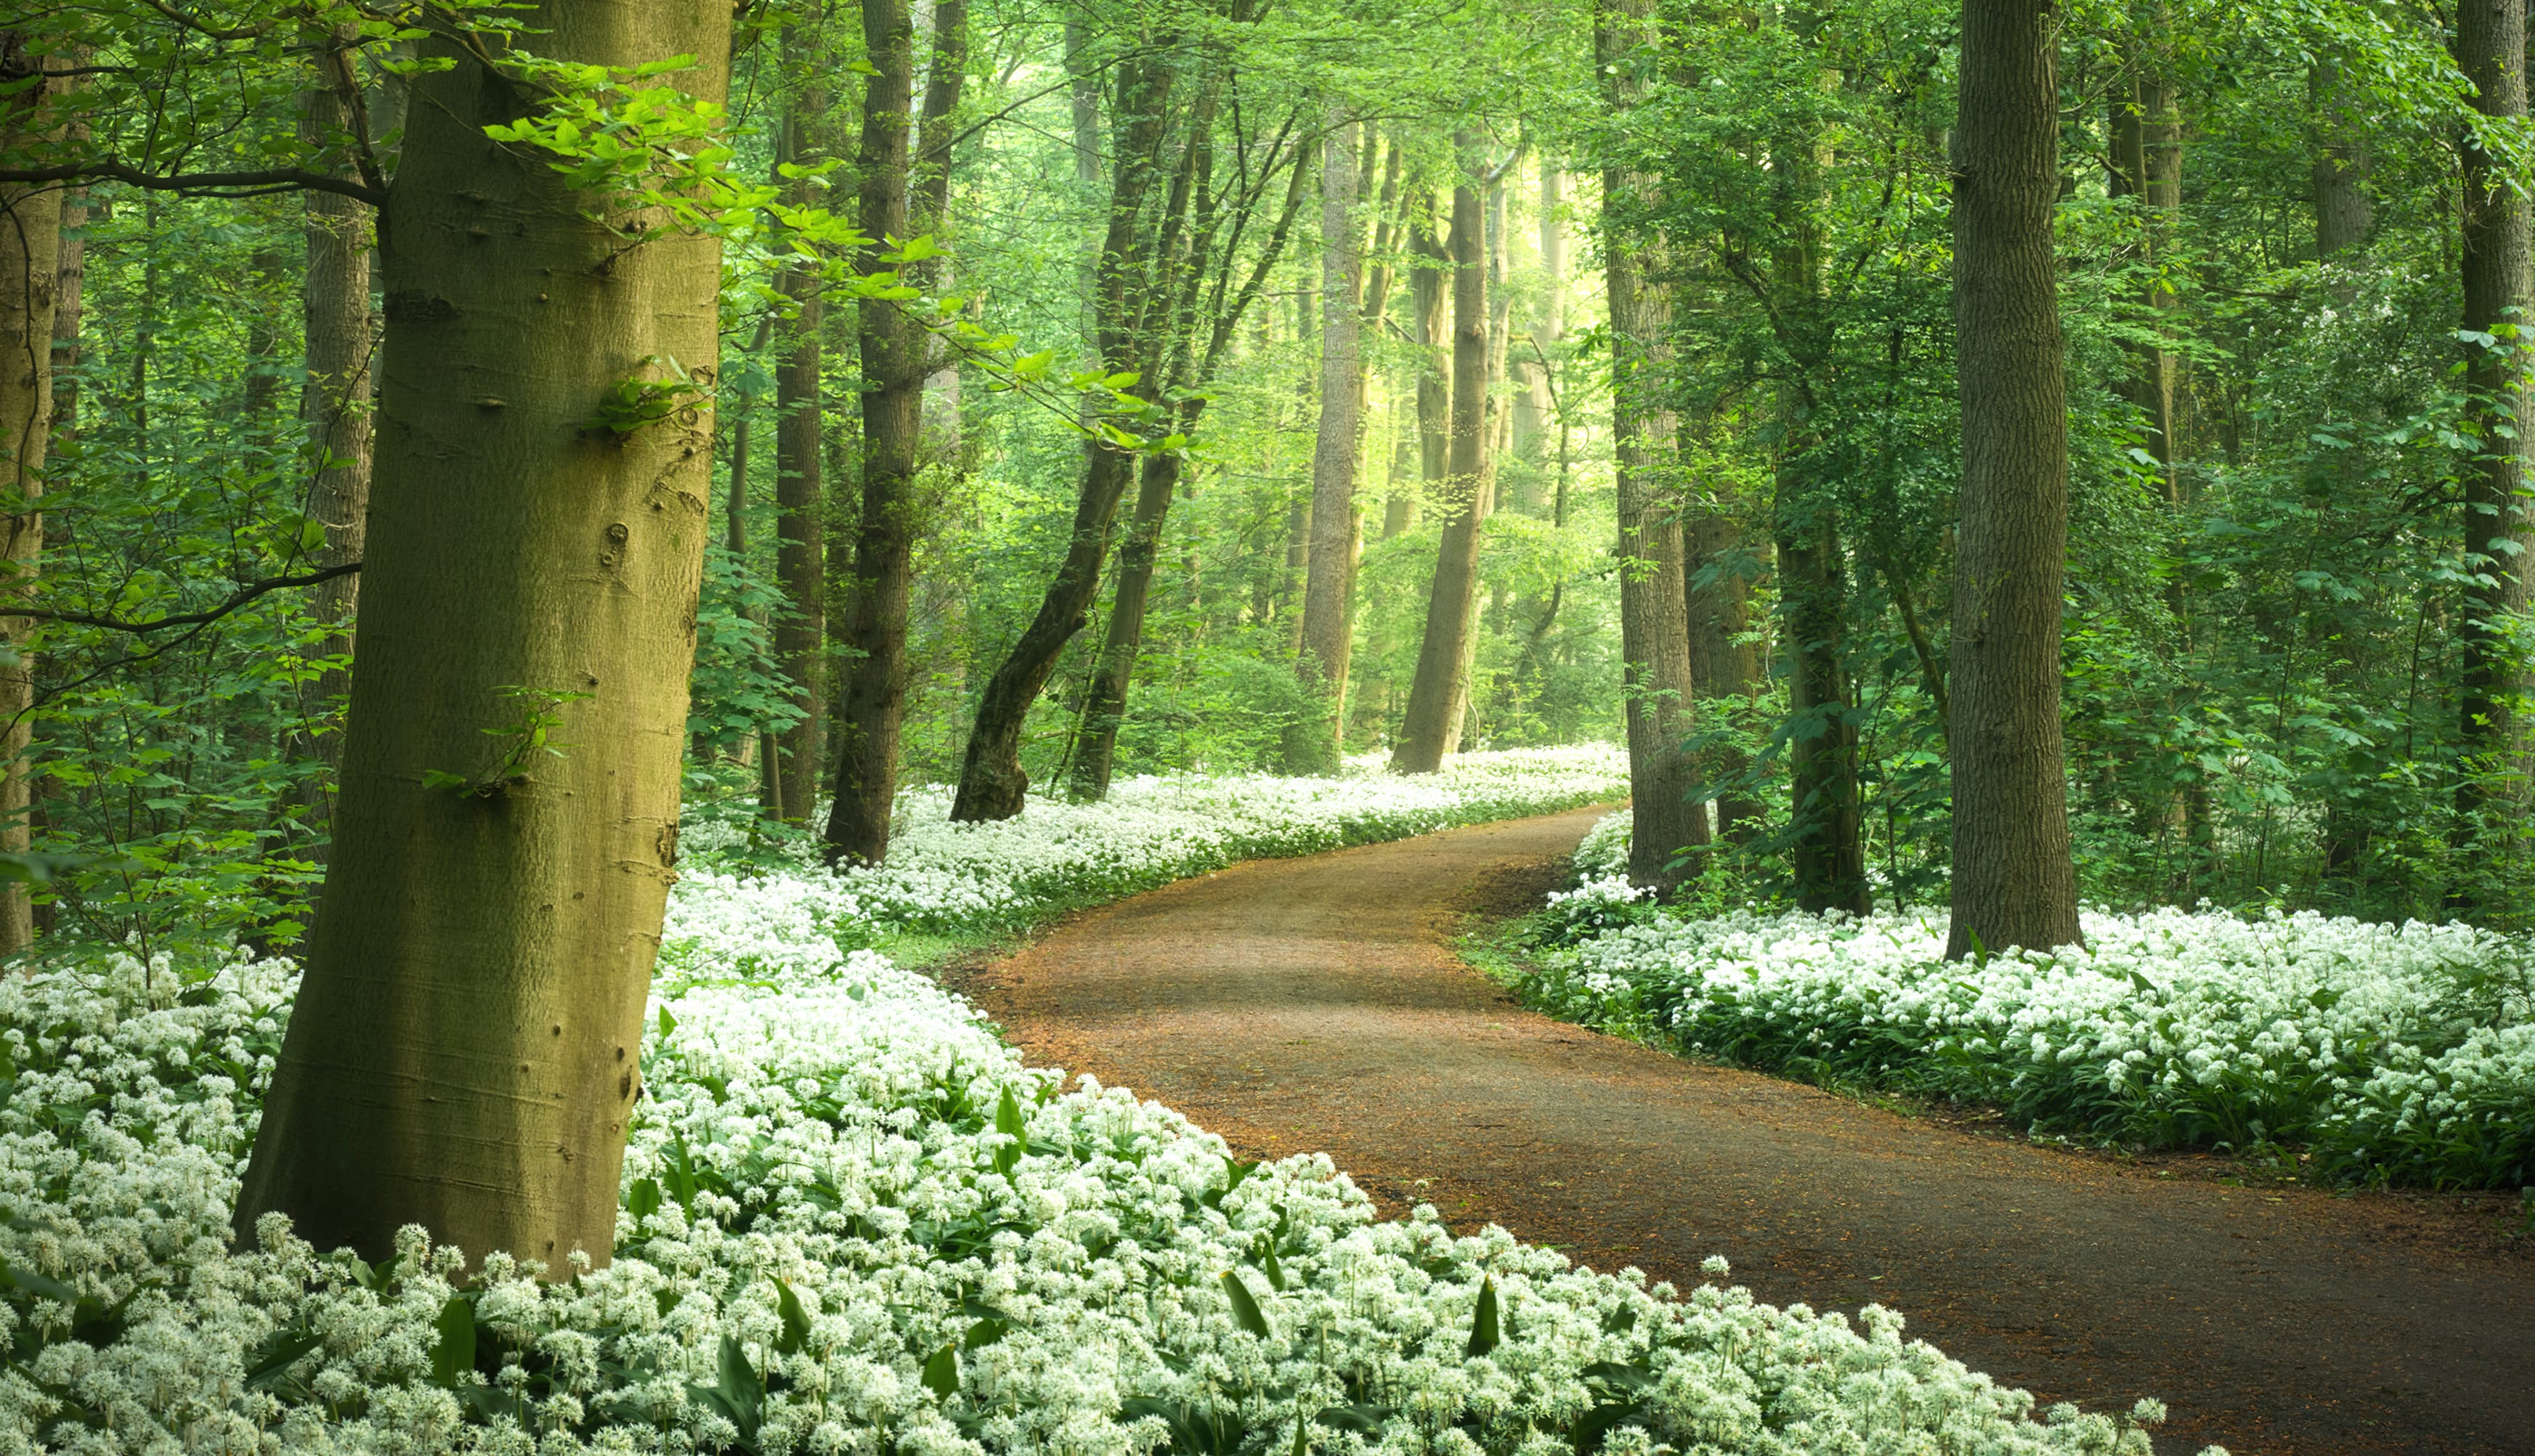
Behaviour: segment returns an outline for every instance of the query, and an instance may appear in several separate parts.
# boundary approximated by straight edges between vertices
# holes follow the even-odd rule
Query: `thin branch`
[[[305,574],[268,578],[249,583],[218,605],[203,611],[162,617],[143,622],[88,614],[37,609],[0,608],[4,616],[96,628],[140,636],[180,627],[199,627],[215,622],[272,591],[316,584],[360,572],[362,563],[353,562]]]
[[[340,194],[380,208],[385,205],[385,193],[360,181],[291,167],[255,171],[155,174],[111,158],[41,167],[0,168],[0,183],[18,184],[109,179],[147,190],[197,193],[217,196],[243,195],[248,191],[303,190]]]

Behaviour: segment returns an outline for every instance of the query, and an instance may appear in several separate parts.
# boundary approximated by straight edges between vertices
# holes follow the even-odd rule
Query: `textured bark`
[[[1500,458],[1510,449],[1512,438],[1512,411],[1504,407],[1509,371],[1512,313],[1512,297],[1509,282],[1507,187],[1500,167],[1486,194],[1489,307],[1489,350],[1488,361],[1490,448]],[[1538,509],[1537,477],[1526,473],[1522,477],[1520,504],[1528,514]]]
[[[1754,550],[1737,521],[1723,514],[1700,514],[1684,522],[1691,676],[1701,703],[1737,700],[1747,705],[1756,699],[1762,684],[1761,647],[1751,640],[1753,622],[1751,582],[1739,566]],[[1715,836],[1726,843],[1748,843],[1764,818],[1763,806],[1745,792],[1722,792],[1715,801]],[[1712,751],[1707,767],[1711,778],[1721,781],[1744,771],[1749,763],[1739,752]]]
[[[2466,588],[2461,627],[2460,749],[2468,763],[2456,789],[2460,835],[2473,836],[2489,815],[2522,813],[2527,737],[2519,703],[2528,687],[2521,649],[2510,644],[2512,620],[2527,612],[2535,576],[2535,533],[2526,503],[2529,407],[2527,344],[2516,331],[2535,328],[2535,275],[2530,274],[2530,207],[2502,160],[2466,139],[2463,143],[2462,323],[2465,332],[2501,334],[2499,347],[2467,345],[2468,432],[2481,446],[2463,472],[2463,532],[2475,578]],[[2477,91],[2476,110],[2504,124],[2527,116],[2526,15],[2523,0],[2460,0],[2456,13],[2455,61]]]
[[[372,363],[374,336],[371,297],[372,210],[366,204],[335,194],[310,191],[305,198],[303,303],[305,373],[298,413],[312,462],[304,514],[323,527],[325,538],[313,565],[329,568],[362,560],[372,475]],[[309,593],[310,614],[331,630],[314,654],[331,662],[303,691],[301,752],[324,766],[309,784],[308,804],[315,825],[331,839],[335,808],[335,777],[341,763],[341,713],[348,697],[359,576],[347,575],[320,584]],[[350,27],[311,33],[322,49],[312,85],[302,97],[301,140],[321,155],[332,152],[339,175],[354,173],[344,151],[355,123],[354,93],[339,50],[356,39]],[[323,844],[308,847],[322,860]]]
[[[2080,940],[2064,778],[2061,708],[2061,611],[2068,516],[2067,421],[2051,217],[2058,193],[2055,8],[2038,0],[1965,0],[1953,195],[1956,322],[1963,458],[1950,658],[1954,819],[1949,954],[2071,943]]]
[[[1295,667],[1304,689],[1325,698],[1328,712],[1317,723],[1297,725],[1287,744],[1287,769],[1302,772],[1334,772],[1340,758],[1351,639],[1351,605],[1355,575],[1355,493],[1362,421],[1359,289],[1361,266],[1356,215],[1358,174],[1351,164],[1358,129],[1354,123],[1335,116],[1325,138],[1322,167],[1322,314],[1318,431],[1315,448],[1300,649]]]
[[[1415,260],[1410,274],[1418,367],[1415,391],[1415,417],[1419,486],[1414,492],[1394,492],[1386,505],[1386,535],[1395,535],[1414,527],[1424,502],[1438,497],[1449,471],[1451,388],[1448,369],[1446,309],[1449,297],[1445,271],[1450,259],[1437,232],[1433,192],[1421,187],[1412,202],[1407,226],[1410,251]]]
[[[1674,857],[1710,842],[1706,805],[1694,795],[1702,766],[1684,746],[1694,731],[1697,712],[1684,533],[1678,505],[1662,487],[1659,457],[1679,430],[1675,413],[1662,401],[1670,384],[1673,306],[1669,285],[1653,275],[1662,265],[1661,238],[1622,236],[1606,213],[1603,253],[1614,364],[1612,411],[1619,557],[1632,564],[1620,573],[1622,650],[1632,804],[1631,879],[1668,897],[1698,865],[1672,870]],[[1655,15],[1652,0],[1599,0],[1594,38],[1605,105],[1617,117],[1643,103],[1647,86],[1630,57],[1649,40]],[[1659,178],[1614,167],[1603,171],[1605,197],[1658,202]]]
[[[646,360],[715,358],[718,243],[675,234],[629,249],[540,153],[487,143],[481,128],[518,117],[530,99],[455,42],[431,41],[416,96],[381,227],[387,322],[369,535],[336,842],[303,978],[236,1211],[243,1237],[271,1210],[289,1215],[300,1238],[383,1258],[402,1226],[418,1223],[474,1256],[505,1248],[564,1275],[574,1249],[605,1264],[613,1245],[624,1136],[636,1098],[641,1031],[675,849],[682,744],[704,545],[712,528],[710,412],[701,402],[623,436],[587,424],[621,381],[660,378]],[[521,12],[544,58],[615,68],[690,55],[677,84],[715,104],[726,90],[729,11],[702,0],[552,0]]]
[[[63,194],[58,185],[0,186],[0,559],[7,573],[0,593],[22,600],[32,591],[40,568],[43,525],[39,505],[52,413],[52,357]],[[32,624],[26,618],[0,617],[0,642],[15,655],[0,668],[0,850],[21,855],[31,848],[30,720],[33,701],[33,659],[24,644]],[[48,83],[28,83],[46,64],[40,41],[22,31],[0,31],[0,152],[14,152],[53,134],[53,91]],[[0,885],[0,955],[23,951],[34,939],[33,909],[24,883]]]
[[[1493,487],[1487,401],[1489,344],[1487,283],[1482,198],[1466,177],[1453,189],[1450,256],[1454,273],[1449,473],[1438,492],[1438,509],[1446,513],[1417,663],[1400,735],[1390,760],[1392,772],[1433,773],[1457,744],[1467,700],[1467,672],[1476,598],[1480,527],[1492,504]],[[1476,140],[1465,133],[1455,137],[1455,149],[1467,167]]]
[[[1097,441],[1088,447],[1068,547],[1036,612],[986,685],[966,749],[951,818],[957,822],[999,820],[1018,815],[1024,803],[1029,779],[1020,760],[1020,737],[1029,712],[1066,644],[1088,621],[1109,537],[1126,487],[1134,478],[1136,457]],[[1151,398],[1156,364],[1139,348],[1147,339],[1141,327],[1148,295],[1145,261],[1148,247],[1141,219],[1166,131],[1165,110],[1175,77],[1159,57],[1125,61],[1120,64],[1118,147],[1094,302],[1099,357],[1109,370],[1136,369],[1144,381],[1135,389]]]
[[[2318,134],[2317,152],[2312,174],[2318,259],[2328,259],[2364,245],[2374,230],[2374,201],[2367,187],[2373,167],[2373,153],[2364,122],[2355,114],[2344,93],[2338,64],[2323,59],[2310,69],[2310,91]]]
[[[894,308],[861,308],[863,487],[844,642],[846,681],[837,732],[835,803],[826,833],[831,861],[882,862],[890,838],[908,679],[907,637],[911,596],[927,336]],[[906,128],[907,82],[875,76],[866,99],[862,172],[865,234],[874,238],[929,234],[942,226],[949,194],[952,129],[963,83],[967,37],[967,0],[935,0],[932,49],[916,153],[910,174]],[[894,5],[901,34],[908,34],[903,0],[874,0],[863,9],[867,28]],[[929,262],[907,266],[904,281],[929,289],[934,276]]]
[[[1857,761],[1859,739],[1844,644],[1848,593],[1844,556],[1834,516],[1826,512],[1799,516],[1784,504],[1813,494],[1791,467],[1781,472],[1777,549],[1791,718],[1798,727],[1789,749],[1791,848],[1789,854],[1798,908],[1817,913],[1833,909],[1860,915],[1871,909],[1862,839],[1862,794]]]
[[[773,659],[786,680],[796,720],[772,736],[774,758],[771,766],[780,819],[805,824],[815,809],[827,671],[826,496],[823,452],[824,305],[818,269],[795,264],[778,271],[775,287],[789,302],[791,315],[778,326],[778,353],[774,363],[774,476],[775,584],[782,606],[772,627]],[[903,31],[904,0],[894,0],[900,29],[890,35],[867,35],[866,52],[879,73],[870,79],[869,110],[892,104],[899,142],[894,158],[864,158],[860,174],[867,212],[876,174],[903,182],[906,75],[911,62]],[[789,98],[782,121],[781,158],[796,165],[811,161],[828,104],[824,85],[809,80]],[[796,49],[799,31],[786,30],[785,47],[790,67],[815,75],[824,60],[815,46]],[[805,177],[784,184],[792,207],[817,206],[822,193]],[[894,9],[890,0],[874,0],[863,8],[866,27],[885,26]],[[861,309],[864,318],[892,311]]]

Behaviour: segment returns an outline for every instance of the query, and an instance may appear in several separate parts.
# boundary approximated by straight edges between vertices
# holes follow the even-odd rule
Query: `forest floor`
[[[1564,878],[1567,855],[1601,812],[1592,809],[1292,860],[1249,863],[1073,918],[1016,955],[950,974],[1029,1057],[1162,1100],[1255,1158],[1325,1150],[1391,1213],[1431,1200],[1459,1231],[1493,1222],[1590,1265],[1696,1285],[1702,1256],[1721,1252],[1760,1299],[1848,1310],[1876,1302],[1905,1313],[1910,1333],[2042,1400],[2116,1411],[2148,1394],[2171,1403],[2160,1453],[2223,1441],[2237,1456],[2270,1453],[2535,1452],[2535,1239],[2511,1238],[2496,1198],[2361,1193],[2263,1183],[2206,1157],[2128,1160],[2062,1151],[1761,1075],[1685,1060],[1527,1011],[1449,948],[1476,918],[1524,914]]]

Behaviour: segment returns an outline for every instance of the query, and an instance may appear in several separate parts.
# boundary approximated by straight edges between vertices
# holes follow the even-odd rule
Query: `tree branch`
[[[147,190],[199,193],[216,196],[237,195],[249,190],[294,189],[339,194],[378,207],[385,206],[385,192],[359,180],[294,168],[278,168],[257,171],[155,174],[109,157],[43,167],[0,168],[0,183],[18,184],[109,179]]]
[[[167,616],[143,622],[79,613],[31,609],[0,608],[0,619],[17,618],[91,627],[142,636],[173,628],[209,625],[273,591],[316,584],[360,572],[362,563],[353,562],[305,574],[274,577],[248,583],[217,606],[199,612]]]

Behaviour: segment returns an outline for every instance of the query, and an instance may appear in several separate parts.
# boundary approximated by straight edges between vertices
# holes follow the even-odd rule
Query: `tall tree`
[[[1334,771],[1341,750],[1352,624],[1351,607],[1355,576],[1356,474],[1362,431],[1361,259],[1357,226],[1356,122],[1335,111],[1324,136],[1321,169],[1322,305],[1318,414],[1298,673],[1305,690],[1327,701],[1326,714],[1315,722],[1297,725],[1286,765],[1297,771]]]
[[[823,466],[824,281],[817,264],[794,259],[777,271],[776,289],[786,300],[788,317],[778,326],[775,367],[774,477],[775,574],[780,606],[772,628],[773,657],[789,685],[794,720],[773,735],[772,776],[779,819],[805,824],[815,811],[827,675],[826,493]],[[903,24],[904,3],[877,0],[863,9],[870,75],[861,175],[866,207],[876,173],[903,178],[906,73],[912,61]],[[784,107],[778,158],[795,169],[809,167],[827,119],[828,95],[822,74],[824,56],[804,27],[784,30],[783,58],[795,81]],[[868,155],[872,114],[891,105],[897,142],[893,173],[889,158]],[[788,203],[796,208],[816,206],[820,179],[803,174],[784,181]],[[865,317],[889,311],[875,308],[860,311]]]
[[[1437,502],[1446,515],[1410,696],[1390,767],[1399,773],[1434,773],[1458,743],[1476,597],[1481,525],[1492,509],[1494,487],[1487,395],[1490,348],[1485,224],[1475,133],[1456,132],[1453,143],[1460,172],[1454,184],[1449,248],[1453,273],[1453,342],[1448,473]]]
[[[1449,472],[1451,393],[1446,314],[1451,296],[1445,275],[1451,260],[1436,229],[1435,201],[1431,187],[1416,184],[1407,211],[1406,231],[1411,258],[1410,277],[1417,372],[1414,389],[1414,425],[1418,487],[1411,491],[1393,490],[1386,505],[1385,536],[1394,536],[1414,526],[1424,500],[1437,497]]]
[[[1953,793],[1950,956],[2021,946],[2047,948],[2080,940],[2064,773],[2061,703],[2061,616],[2068,516],[2067,418],[2051,218],[2058,194],[2057,7],[2048,0],[1963,0],[1958,124],[1953,156],[1954,288],[1962,431],[1962,463],[1949,674]]]
[[[907,642],[914,544],[922,506],[916,493],[928,335],[896,309],[870,304],[860,310],[863,370],[863,489],[844,644],[848,661],[837,738],[835,802],[826,836],[830,859],[880,863],[889,845],[908,679]],[[862,169],[863,232],[878,243],[892,236],[930,235],[943,226],[948,205],[954,127],[967,65],[968,0],[937,0],[917,152],[910,172],[905,110],[912,82],[893,70],[901,60],[876,58],[866,101]],[[867,29],[886,13],[898,35],[912,37],[904,0],[874,0],[863,9]],[[901,263],[899,283],[923,289],[935,280],[930,259]]]
[[[2471,573],[2463,606],[2460,748],[2466,763],[2455,798],[2462,835],[2473,836],[2497,814],[2513,819],[2524,811],[2527,748],[2520,701],[2528,688],[2523,647],[2513,642],[2514,626],[2535,599],[2535,528],[2527,508],[2530,402],[2528,330],[2535,330],[2535,263],[2529,260],[2535,225],[2528,199],[2505,159],[2484,146],[2480,130],[2463,138],[2463,207],[2460,265],[2467,348],[2468,435],[2478,446],[2463,473],[2463,535]],[[2526,8],[2522,0],[2458,0],[2454,45],[2456,63],[2475,90],[2474,109],[2498,128],[2522,125],[2528,114]]]
[[[1525,452],[1544,435],[1551,410],[1545,358],[1564,335],[1566,253],[1563,177],[1555,159],[1541,158],[1538,195],[1538,244],[1543,286],[1530,327],[1535,349],[1518,353],[1515,366],[1519,382],[1513,422],[1513,447],[1516,453]]]
[[[21,602],[32,591],[40,568],[45,456],[53,411],[52,361],[63,191],[59,184],[0,184],[0,556],[8,576],[0,591]],[[33,663],[25,643],[31,623],[26,618],[0,616],[0,646],[8,650],[0,679],[0,853],[24,855],[31,846],[31,718],[34,702]],[[15,29],[0,31],[0,154],[15,152],[58,129],[53,102],[59,84],[42,80],[49,52],[39,34]],[[24,950],[34,938],[33,910],[24,882],[0,884],[0,955]]]
[[[1631,879],[1670,895],[1686,876],[1673,860],[1710,841],[1706,806],[1695,793],[1700,766],[1688,748],[1696,713],[1684,535],[1678,494],[1661,478],[1662,452],[1678,429],[1668,403],[1673,306],[1660,230],[1644,216],[1660,205],[1658,178],[1618,165],[1604,168],[1605,233],[1603,244],[1613,358],[1612,425],[1616,483],[1624,690],[1632,806]],[[1596,12],[1595,60],[1606,107],[1620,117],[1645,104],[1654,0],[1601,0]]]
[[[2317,138],[2312,183],[2318,258],[2329,259],[2365,244],[2375,226],[2375,204],[2368,188],[2374,157],[2365,127],[2345,91],[2339,64],[2331,59],[2319,59],[2310,68],[2310,93]]]
[[[385,1257],[402,1226],[418,1223],[474,1255],[505,1248],[563,1273],[574,1249],[605,1263],[613,1246],[623,1144],[637,1090],[643,1019],[675,853],[688,678],[705,537],[712,527],[710,410],[653,361],[714,359],[720,247],[712,237],[674,230],[632,247],[607,199],[580,193],[535,146],[488,143],[483,127],[520,117],[525,85],[474,36],[439,32],[427,41],[380,236],[387,311],[372,504],[337,836],[304,975],[236,1209],[241,1235],[278,1210],[312,1244]],[[695,57],[674,84],[713,105],[726,92],[729,11],[705,0],[548,0],[518,13],[544,58],[597,69]],[[658,403],[628,419],[606,413],[631,394]]]

